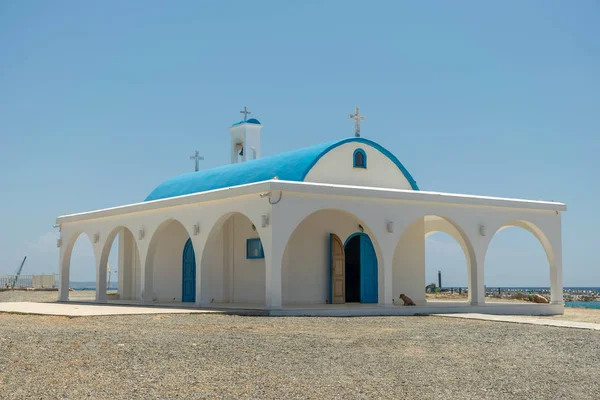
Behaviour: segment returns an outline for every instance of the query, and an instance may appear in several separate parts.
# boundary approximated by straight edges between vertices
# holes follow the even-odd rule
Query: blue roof
[[[360,137],[340,140],[313,146],[258,159],[180,175],[165,181],[155,189],[144,201],[149,201],[247,184],[270,180],[276,177],[281,180],[301,182],[320,158],[333,149],[346,143],[357,142],[366,144],[378,150],[395,163],[404,175],[414,190],[419,190],[416,183],[410,174],[393,154],[375,142]]]
[[[260,125],[261,124],[260,121],[254,118],[251,118],[251,119],[239,121],[239,122],[233,124],[232,126],[235,126],[243,124],[243,123],[256,124]]]

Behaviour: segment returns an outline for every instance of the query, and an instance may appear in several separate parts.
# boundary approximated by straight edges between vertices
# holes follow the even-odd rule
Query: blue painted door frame
[[[195,302],[196,282],[196,267],[195,254],[191,240],[192,239],[188,239],[183,250],[182,265],[182,302]]]
[[[345,242],[344,247],[354,236],[360,236],[360,303],[378,303],[378,266],[377,257],[371,240],[367,234],[360,232],[358,232],[351,235]]]

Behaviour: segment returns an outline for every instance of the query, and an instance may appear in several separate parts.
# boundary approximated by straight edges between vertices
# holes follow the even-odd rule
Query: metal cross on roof
[[[247,119],[247,115],[252,113],[249,111],[248,111],[246,106],[244,106],[244,110],[239,112],[243,114],[244,114],[244,121],[248,120]]]
[[[365,116],[360,115],[360,111],[359,107],[355,107],[355,114],[350,114],[350,119],[354,119],[355,123],[355,135],[356,137],[360,137],[360,121],[366,119]]]
[[[197,149],[194,154],[195,155],[190,156],[190,160],[191,159],[195,160],[195,171],[199,171],[199,162],[200,160],[204,160],[204,158],[199,155],[199,151]]]

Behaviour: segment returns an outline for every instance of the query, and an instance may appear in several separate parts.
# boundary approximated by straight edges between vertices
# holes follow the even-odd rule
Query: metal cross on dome
[[[355,123],[355,137],[360,137],[360,122],[361,120],[365,120],[367,118],[364,116],[360,115],[360,111],[359,107],[355,107],[355,114],[350,114],[350,119],[354,119]]]
[[[246,106],[244,106],[244,110],[240,111],[240,113],[244,114],[244,121],[248,120],[247,119],[247,115],[252,113],[249,111],[248,111]]]
[[[195,155],[190,156],[190,159],[195,160],[195,170],[196,172],[199,171],[199,162],[200,160],[204,160],[204,157],[201,157],[198,150],[196,150],[194,154]]]

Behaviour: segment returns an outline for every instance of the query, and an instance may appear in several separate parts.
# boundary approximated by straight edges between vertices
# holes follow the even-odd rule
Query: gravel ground
[[[600,332],[584,330],[433,317],[305,318],[278,318],[217,315],[156,315],[77,318],[0,314],[0,397],[8,399],[37,398],[147,399],[152,398],[200,398],[323,399],[327,398],[488,399],[600,399]]]

